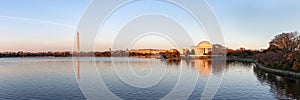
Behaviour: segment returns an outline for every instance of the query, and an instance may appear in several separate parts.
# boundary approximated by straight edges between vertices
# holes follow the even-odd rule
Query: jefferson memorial
[[[189,48],[184,48],[180,49],[180,54],[184,56],[208,56],[210,51],[211,51],[212,45],[207,41],[204,41],[200,42],[197,46],[193,46]]]

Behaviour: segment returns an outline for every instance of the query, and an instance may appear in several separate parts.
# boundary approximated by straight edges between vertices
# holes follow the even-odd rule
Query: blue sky
[[[235,48],[242,47],[257,49],[262,48],[267,48],[269,41],[277,34],[284,32],[299,31],[300,29],[300,15],[299,10],[300,12],[300,0],[208,0],[209,4],[214,11],[218,19],[223,30],[224,35],[226,43],[229,47]]]
[[[1,43],[0,51],[20,51],[18,50],[27,51],[57,51],[72,50],[73,39],[77,24],[79,20],[81,15],[85,9],[88,5],[90,1],[86,0],[1,0],[0,7],[0,36],[1,34],[0,45]]]
[[[0,51],[57,51],[72,50],[74,36],[76,28],[81,16],[91,1],[89,0],[0,0],[0,7]],[[214,12],[222,28],[226,45],[230,48],[235,48],[243,47],[253,49],[267,48],[269,41],[278,33],[300,30],[300,5],[300,0],[207,0],[208,4]],[[97,50],[105,50],[109,47],[99,46]],[[200,41],[203,39],[201,35],[195,39],[195,42]],[[104,45],[109,42],[103,42],[102,45]],[[157,40],[162,41],[159,37]]]

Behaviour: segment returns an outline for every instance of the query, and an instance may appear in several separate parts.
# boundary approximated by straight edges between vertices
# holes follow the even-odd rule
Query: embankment
[[[227,58],[227,61],[237,61],[244,62],[255,63],[256,67],[257,68],[265,72],[281,76],[290,77],[296,78],[300,78],[300,73],[293,72],[289,71],[274,69],[265,67],[266,66],[263,66],[255,61],[255,60],[248,58]]]

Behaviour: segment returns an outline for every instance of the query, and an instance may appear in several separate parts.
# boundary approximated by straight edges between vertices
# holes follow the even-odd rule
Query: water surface
[[[189,96],[188,99],[200,99],[201,94],[206,84],[208,78],[210,74],[217,74],[214,70],[210,59],[185,61],[187,60],[162,61],[157,59],[131,58],[113,58],[113,62],[111,58],[80,58],[76,64],[76,59],[70,58],[0,58],[0,99],[82,99],[86,99],[85,95],[86,93],[85,87],[78,83],[84,83],[84,81],[92,81],[97,77],[102,79],[106,87],[115,96],[122,99],[159,99],[164,97],[174,90],[178,81],[182,71],[186,72],[184,75],[192,77],[189,81],[187,78],[186,82],[190,81],[194,75],[198,75],[194,89]],[[300,99],[300,88],[299,79],[288,78],[266,73],[255,68],[255,64],[238,62],[228,62],[224,67],[224,76],[219,89],[214,98],[215,99],[259,99],[263,100],[270,99]],[[129,67],[137,76],[148,77],[149,81],[130,80],[132,76],[127,72]],[[179,96],[186,94],[188,90],[181,87],[178,93],[177,91],[178,97],[173,98],[182,98]],[[89,83],[91,87],[98,85],[95,79],[95,82]],[[148,87],[137,87],[142,84],[147,84]],[[88,67],[92,65],[96,65],[96,68]],[[128,81],[135,84],[128,84]],[[75,66],[79,64],[79,69]],[[186,85],[190,85],[192,83],[186,83]],[[154,81],[155,85],[150,83]],[[159,72],[164,72],[163,75]],[[92,72],[98,72],[96,74]]]

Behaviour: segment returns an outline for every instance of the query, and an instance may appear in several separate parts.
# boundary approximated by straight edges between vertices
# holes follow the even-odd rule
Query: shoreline
[[[281,76],[289,77],[296,78],[300,78],[300,73],[298,73],[289,71],[274,69],[265,67],[260,64],[256,62],[254,62],[257,68],[265,72]]]
[[[262,65],[257,62],[253,59],[249,58],[227,58],[227,61],[237,61],[244,62],[253,63],[257,66],[254,66],[260,70],[264,71],[264,72],[280,76],[295,78],[300,78],[300,73],[298,73],[290,71],[275,69],[269,68]]]

